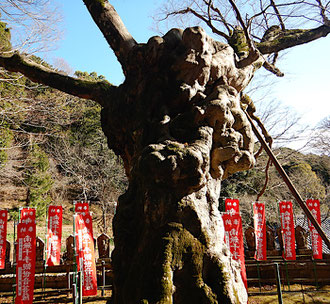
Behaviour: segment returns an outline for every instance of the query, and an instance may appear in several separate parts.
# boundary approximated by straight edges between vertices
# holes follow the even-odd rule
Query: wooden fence
[[[256,262],[253,258],[254,253],[253,248],[254,244],[249,235],[250,231],[245,233],[248,249],[253,249],[245,251],[247,277],[249,286],[251,286],[275,284],[275,263],[279,263],[281,281],[286,284],[292,284],[299,283],[303,284],[322,285],[330,284],[330,257],[326,253],[323,260],[312,260],[312,251],[308,249],[300,249],[297,242],[297,261],[284,261],[281,256],[282,250],[275,250],[274,238],[269,238],[273,242],[268,242],[268,246],[271,250],[267,251],[268,260]],[[36,259],[36,267],[35,288],[47,288],[60,289],[71,288],[74,260],[74,242],[72,234],[66,240],[66,249],[62,256],[61,265],[45,267],[44,262],[44,242],[39,238],[37,238]],[[98,255],[97,264],[98,286],[112,286],[112,276],[110,257],[110,238],[105,234],[101,234],[95,240]],[[12,291],[15,284],[15,261],[10,260],[11,245],[7,240],[6,263],[6,268],[0,271],[0,291]]]

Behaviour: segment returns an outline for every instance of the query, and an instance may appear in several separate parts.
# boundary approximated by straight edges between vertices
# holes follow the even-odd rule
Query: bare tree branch
[[[221,21],[227,30],[230,35],[232,32],[232,30],[230,24],[228,23],[223,15],[219,9],[220,8],[215,7],[212,0],[203,0],[203,1],[208,7],[208,9],[210,9],[216,13],[219,17]],[[210,13],[209,14],[210,16]]]
[[[290,30],[280,31],[275,40],[274,39],[258,43],[257,42],[257,47],[259,51],[263,54],[269,54],[281,51],[295,46],[304,44],[313,41],[322,37],[326,37],[330,32],[330,26],[323,25],[317,28],[305,30],[303,29],[296,29]]]
[[[205,17],[199,13],[195,10],[190,7],[188,7],[183,10],[176,11],[174,12],[167,13],[164,19],[168,18],[169,16],[178,15],[186,15],[184,14],[190,13],[196,17],[201,20],[206,24],[207,24],[212,31],[214,33],[218,35],[223,37],[228,40],[229,38],[229,36],[223,32],[219,30],[212,24],[212,20],[209,14],[208,18]]]
[[[83,0],[86,6],[94,21],[101,31],[121,64],[125,73],[126,67],[126,62],[129,51],[137,44],[136,42],[125,26],[120,17],[112,5],[106,0]]]
[[[330,20],[327,18],[326,13],[326,7],[322,4],[321,0],[316,0],[316,2],[317,2],[320,9],[320,13],[324,24],[328,26],[330,26]],[[329,5],[329,2],[326,4]]]
[[[14,72],[20,72],[32,81],[40,83],[62,91],[66,93],[86,99],[91,99],[104,106],[106,100],[110,99],[116,87],[105,81],[96,82],[78,79],[53,71],[43,66],[37,64],[16,53],[10,56],[0,56],[0,65],[9,71]]]
[[[9,24],[13,38],[11,42],[13,49],[18,50],[22,53],[28,53],[30,54],[48,51],[56,48],[56,42],[60,39],[62,31],[62,15],[55,1],[47,0],[8,0],[4,1],[1,1],[0,7],[1,21]]]
[[[278,9],[276,5],[274,0],[270,0],[271,4],[271,5],[273,8],[275,12],[281,26],[281,29],[284,30],[285,30],[285,25],[281,16],[281,14]]]

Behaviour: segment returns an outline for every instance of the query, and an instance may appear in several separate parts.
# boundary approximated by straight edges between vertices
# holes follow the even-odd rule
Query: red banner
[[[279,205],[281,221],[281,230],[284,248],[283,258],[287,260],[296,260],[295,243],[295,234],[293,216],[292,202],[288,201],[289,202],[280,202]]]
[[[237,199],[226,198],[225,201],[225,212],[235,213],[239,213],[239,200]]]
[[[0,269],[4,269],[5,267],[6,247],[7,226],[8,212],[7,210],[6,210],[0,210]]]
[[[31,223],[35,223],[36,221],[36,210],[35,208],[25,207],[20,209],[20,222],[23,223],[27,224]]]
[[[89,212],[89,204],[88,202],[78,201],[79,202],[74,202],[75,209],[75,213],[81,212],[85,212],[85,213]]]
[[[48,209],[48,220],[47,243],[47,250],[46,265],[48,266],[59,265],[60,263],[61,244],[62,230],[62,218],[63,210],[62,206],[54,206],[50,205]]]
[[[323,258],[322,253],[322,239],[315,228],[313,224],[309,221],[309,227],[311,234],[313,257],[315,259],[321,259]],[[309,199],[306,202],[308,208],[311,212],[319,224],[321,224],[320,201],[318,200]]]
[[[237,213],[234,214],[228,213],[221,215],[224,223],[225,233],[225,239],[227,244],[230,249],[231,254],[233,259],[240,262],[242,279],[245,286],[247,289],[247,281],[245,265],[244,249],[241,216]]]
[[[33,303],[33,297],[35,274],[36,250],[36,227],[35,223],[26,224],[22,223],[19,223],[18,226],[16,261],[17,262],[16,273],[16,295],[15,304],[28,304]]]
[[[97,277],[95,259],[92,220],[90,213],[79,213],[75,215],[75,226],[77,255],[77,259],[78,269],[83,271],[83,296],[89,296],[97,294]]]
[[[254,222],[254,226],[256,243],[256,250],[254,258],[257,260],[266,260],[267,258],[267,253],[266,232],[265,210],[265,206],[263,203],[255,202],[253,205]]]

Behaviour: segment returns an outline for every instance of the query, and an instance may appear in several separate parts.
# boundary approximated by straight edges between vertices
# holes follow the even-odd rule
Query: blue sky
[[[326,116],[330,115],[330,99],[329,95],[330,79],[328,73],[330,69],[330,38],[326,37],[305,45],[296,47],[286,53],[277,66],[285,73],[285,77],[280,79],[273,76],[274,83],[271,87],[271,92],[267,98],[280,101],[285,105],[291,107],[302,116],[301,124],[313,126]],[[57,57],[62,58],[70,65],[73,70],[78,70],[92,72],[94,71],[105,76],[112,83],[117,85],[124,81],[120,66],[105,40],[91,18],[81,0],[56,0],[62,8],[64,19],[64,35],[57,50],[47,55],[51,59]],[[113,4],[129,31],[138,42],[146,42],[151,36],[158,35],[151,30],[153,20],[151,16],[160,4],[161,0],[111,0]]]

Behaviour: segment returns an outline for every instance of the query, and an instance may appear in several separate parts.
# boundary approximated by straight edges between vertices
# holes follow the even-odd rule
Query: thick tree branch
[[[126,63],[128,52],[137,44],[125,26],[120,17],[112,5],[106,0],[83,0],[86,6],[94,21],[99,28],[103,34],[105,38],[114,52],[118,60],[121,64],[125,73],[126,70]]]
[[[284,75],[285,74],[281,72],[275,65],[270,63],[267,61],[265,61],[263,65],[264,68],[274,74],[279,77],[283,77]]]
[[[46,85],[64,92],[81,98],[94,100],[103,106],[112,94],[116,87],[105,81],[101,81],[97,82],[78,79],[62,74],[35,63],[16,53],[10,56],[0,56],[0,66],[11,72],[20,72],[32,81]]]
[[[306,30],[301,29],[280,31],[278,35],[273,40],[265,41],[260,43],[256,43],[258,50],[263,54],[269,54],[281,51],[292,47],[310,42],[320,38],[325,37],[329,34],[330,30],[330,26],[323,25],[317,28]]]

